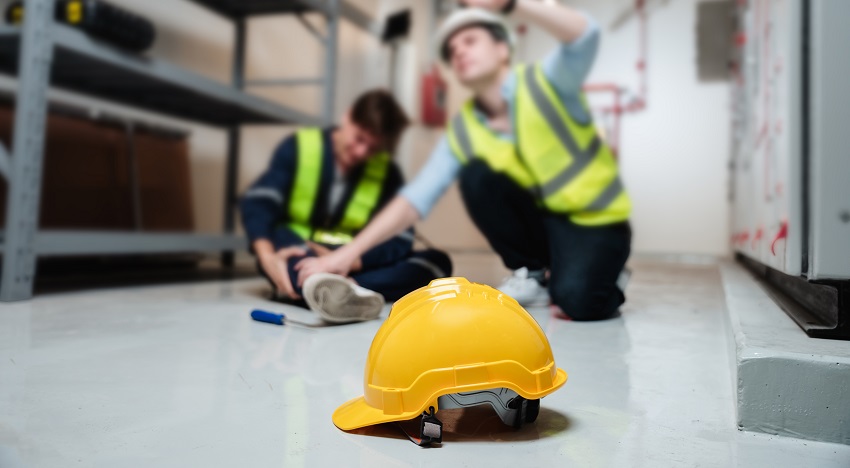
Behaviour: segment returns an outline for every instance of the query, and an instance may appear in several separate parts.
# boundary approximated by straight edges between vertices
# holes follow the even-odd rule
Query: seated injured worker
[[[425,218],[452,181],[458,179],[467,212],[508,268],[516,271],[499,289],[525,305],[551,300],[574,320],[600,320],[616,315],[625,298],[618,281],[630,253],[631,231],[628,220],[632,204],[621,182],[615,159],[595,128],[582,89],[598,48],[599,28],[590,16],[565,6],[533,0],[467,0],[466,7],[451,14],[438,31],[438,48],[459,82],[474,94],[449,124],[446,133],[415,180],[410,184],[350,243],[326,257],[305,260],[298,266],[300,282],[318,272],[348,273],[362,253]],[[549,33],[561,43],[539,63],[511,67],[514,38],[505,20],[506,14]]]
[[[275,152],[268,168],[250,188],[241,201],[242,220],[261,272],[271,283],[278,298],[299,304],[302,299],[325,320],[332,322],[346,322],[376,318],[383,308],[385,299],[393,301],[437,278],[451,275],[451,264],[447,254],[434,250],[413,252],[413,230],[401,229],[352,258],[343,276],[332,274],[315,275],[302,287],[295,283],[295,265],[302,259],[326,256],[335,249],[349,242],[398,191],[403,185],[402,173],[392,159],[392,153],[409,120],[390,93],[376,89],[360,96],[335,128],[303,128],[282,142]]]

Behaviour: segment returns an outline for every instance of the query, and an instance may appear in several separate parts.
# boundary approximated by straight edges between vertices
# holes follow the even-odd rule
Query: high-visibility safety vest
[[[323,159],[323,141],[322,130],[317,128],[301,129],[296,134],[298,151],[295,176],[293,182],[289,203],[284,206],[287,226],[304,239],[326,244],[341,245],[350,242],[358,231],[365,227],[371,215],[378,205],[391,161],[389,154],[382,152],[369,158],[350,198],[341,219],[337,225],[329,228],[314,226],[312,220],[321,181]]]
[[[464,164],[475,158],[483,159],[494,171],[506,174],[520,186],[533,194],[541,207],[555,213],[566,213],[575,224],[590,226],[607,225],[627,220],[631,211],[631,201],[620,180],[618,166],[609,147],[602,141],[592,122],[580,123],[570,115],[545,76],[539,65],[519,65],[517,69],[517,90],[513,126],[516,143],[501,139],[475,116],[473,102],[469,101],[453,119],[448,128],[449,143],[455,156]],[[586,100],[582,95],[582,101],[587,108]]]

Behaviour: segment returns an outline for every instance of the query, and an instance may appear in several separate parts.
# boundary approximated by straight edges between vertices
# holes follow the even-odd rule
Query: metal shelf
[[[204,6],[224,16],[232,18],[237,18],[258,15],[284,13],[304,13],[314,9],[304,2],[296,0],[193,0],[194,2]]]
[[[38,257],[53,256],[67,256],[117,254],[148,254],[214,252],[228,250],[241,250],[247,247],[245,237],[222,234],[120,232],[100,231],[40,231],[36,236],[34,248]],[[5,252],[5,244],[0,241],[0,252]]]
[[[60,24],[54,24],[52,34],[55,47],[51,79],[54,86],[176,117],[218,126],[230,126],[238,124],[277,123],[320,124],[320,119],[243,92],[231,86],[216,82],[160,60],[130,54],[92,39],[82,32]],[[0,70],[17,75],[20,47],[21,27],[0,27]]]
[[[0,276],[0,302],[31,298],[37,257],[54,255],[131,254],[222,251],[224,265],[233,266],[232,252],[246,248],[246,241],[235,234],[235,211],[241,124],[266,123],[291,123],[301,125],[322,125],[330,122],[334,115],[336,62],[340,19],[346,20],[374,35],[381,35],[382,28],[359,9],[342,0],[193,0],[231,19],[234,25],[234,46],[231,85],[225,85],[157,59],[131,54],[91,38],[79,30],[54,22],[52,15],[54,0],[27,0],[27,13],[22,27],[0,27],[0,71],[19,76],[12,149],[0,145],[0,175],[8,181],[7,220],[0,250],[4,256]],[[228,133],[223,234],[63,231],[38,231],[38,220],[48,89],[52,86],[62,88],[183,119],[224,127]],[[245,64],[247,17],[274,13],[298,14],[304,25],[326,48],[324,78],[310,80],[324,85],[324,101],[321,117],[314,117],[246,93]],[[325,17],[326,31],[321,33],[299,15],[309,11],[319,12]]]
[[[245,18],[250,16],[287,13],[292,14],[299,14],[314,11],[329,15],[336,13],[343,19],[374,35],[379,35],[382,31],[381,25],[357,7],[346,1],[338,1],[338,10],[334,10],[333,2],[325,0],[193,0],[194,2],[202,5],[224,16],[232,18]]]

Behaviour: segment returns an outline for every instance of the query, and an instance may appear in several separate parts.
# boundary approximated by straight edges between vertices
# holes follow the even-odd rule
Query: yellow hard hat
[[[473,283],[463,278],[447,278],[437,280],[405,296],[394,305],[389,317],[377,332],[368,354],[364,378],[364,395],[344,403],[333,414],[333,423],[342,430],[350,430],[375,424],[413,419],[430,409],[431,415],[441,407],[458,407],[490,402],[499,412],[504,422],[509,422],[507,413],[517,406],[504,398],[520,395],[516,401],[536,401],[560,388],[567,380],[566,372],[556,367],[552,351],[546,336],[533,317],[512,298],[489,286]],[[516,420],[533,421],[539,408],[539,400],[536,407],[527,413],[517,413]]]

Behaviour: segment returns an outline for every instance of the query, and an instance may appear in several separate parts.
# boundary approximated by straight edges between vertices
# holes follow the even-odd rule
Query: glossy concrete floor
[[[575,323],[552,318],[545,308],[531,310],[551,340],[558,365],[570,374],[563,389],[544,399],[538,422],[516,431],[503,426],[491,410],[452,411],[443,417],[447,427],[442,447],[425,450],[413,446],[391,425],[346,434],[333,426],[330,413],[342,402],[361,394],[365,356],[379,322],[314,329],[274,326],[250,321],[248,314],[255,306],[285,312],[295,319],[314,320],[309,313],[262,300],[266,285],[254,279],[42,295],[31,302],[0,306],[0,467],[255,467],[572,466],[737,466],[850,467],[850,447],[738,432],[735,427],[722,291],[717,265],[689,265],[636,261],[622,318],[599,323]]]

